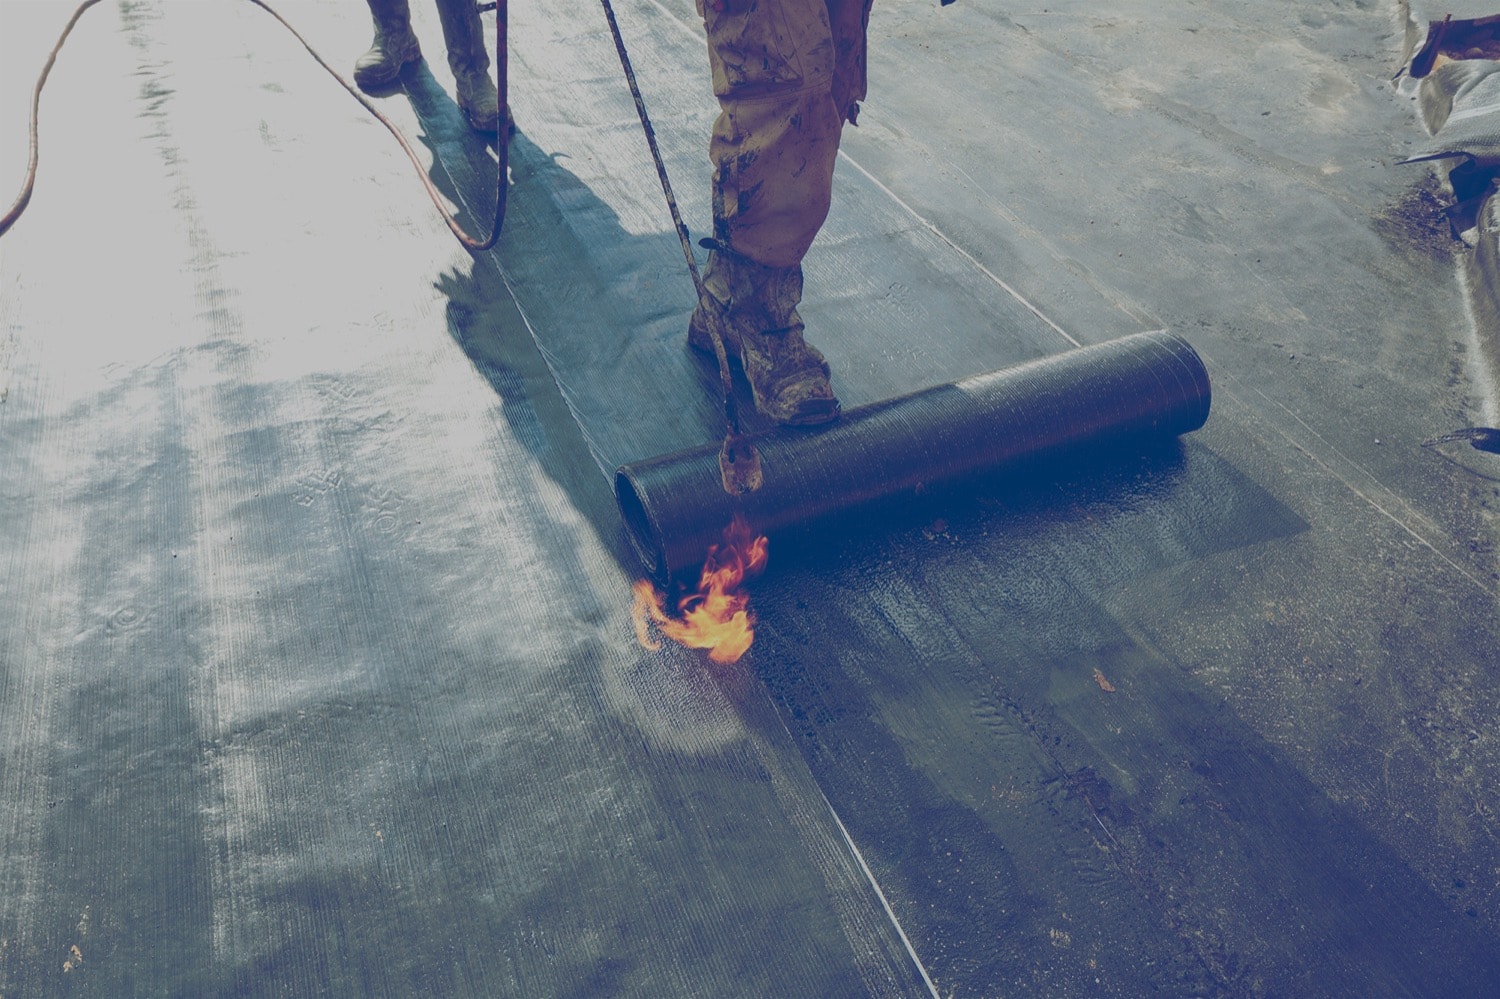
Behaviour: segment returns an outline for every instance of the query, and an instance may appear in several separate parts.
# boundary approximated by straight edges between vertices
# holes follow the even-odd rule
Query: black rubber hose
[[[697,571],[709,546],[719,542],[724,528],[739,511],[757,532],[772,536],[780,530],[881,499],[907,494],[1065,449],[1136,436],[1177,437],[1205,424],[1212,399],[1208,374],[1199,356],[1183,338],[1158,330],[1078,349],[846,412],[836,424],[814,431],[780,428],[750,438],[760,453],[765,481],[761,490],[738,498],[727,495],[720,484],[717,444],[621,466],[616,473],[615,494],[629,537],[648,572],[659,581]]]

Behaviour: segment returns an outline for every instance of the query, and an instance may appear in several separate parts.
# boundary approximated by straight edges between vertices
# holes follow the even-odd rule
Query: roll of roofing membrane
[[[884,498],[908,494],[1070,448],[1136,436],[1171,438],[1196,430],[1207,421],[1211,395],[1208,374],[1199,356],[1183,338],[1165,331],[1153,331],[1077,349],[847,411],[839,421],[818,429],[778,428],[750,438],[760,454],[765,485],[747,496],[729,496],[721,486],[717,444],[628,464],[616,470],[615,493],[629,537],[647,570],[658,580],[696,571],[737,511],[743,514],[756,532],[774,536],[777,531]]]

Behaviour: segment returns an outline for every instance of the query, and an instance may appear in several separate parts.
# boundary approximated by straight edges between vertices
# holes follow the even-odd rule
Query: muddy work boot
[[[718,315],[726,353],[740,362],[758,410],[776,423],[798,425],[820,424],[835,419],[841,409],[829,383],[830,369],[822,353],[804,341],[802,320],[795,309],[803,295],[801,267],[771,268],[714,250],[701,274],[708,305]],[[689,322],[689,343],[700,351],[714,352],[702,301]]]
[[[490,76],[490,57],[485,47],[483,31],[476,0],[438,0],[437,4],[448,53],[448,62],[455,79],[457,100],[471,127],[478,132],[498,133],[502,117],[496,86]]]
[[[419,43],[411,29],[408,0],[368,0],[375,31],[372,47],[355,63],[354,80],[361,90],[370,91],[394,83],[403,67],[422,58]]]

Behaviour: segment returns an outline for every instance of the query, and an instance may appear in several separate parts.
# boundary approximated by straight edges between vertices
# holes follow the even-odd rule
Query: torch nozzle
[[[725,439],[719,454],[721,482],[725,492],[732,496],[744,495],[759,489],[763,483],[763,476],[758,452],[749,441],[731,432]]]

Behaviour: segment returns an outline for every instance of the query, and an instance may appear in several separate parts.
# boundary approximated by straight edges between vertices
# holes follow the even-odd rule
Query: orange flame
[[[755,619],[743,583],[762,572],[767,562],[768,538],[754,535],[745,519],[738,514],[723,533],[724,543],[710,547],[701,573],[698,590],[678,600],[676,618],[665,610],[665,597],[646,579],[634,583],[635,602],[631,613],[637,637],[643,647],[654,650],[661,646],[651,638],[650,625],[666,637],[687,647],[707,650],[710,661],[726,664],[738,661],[753,643]]]

